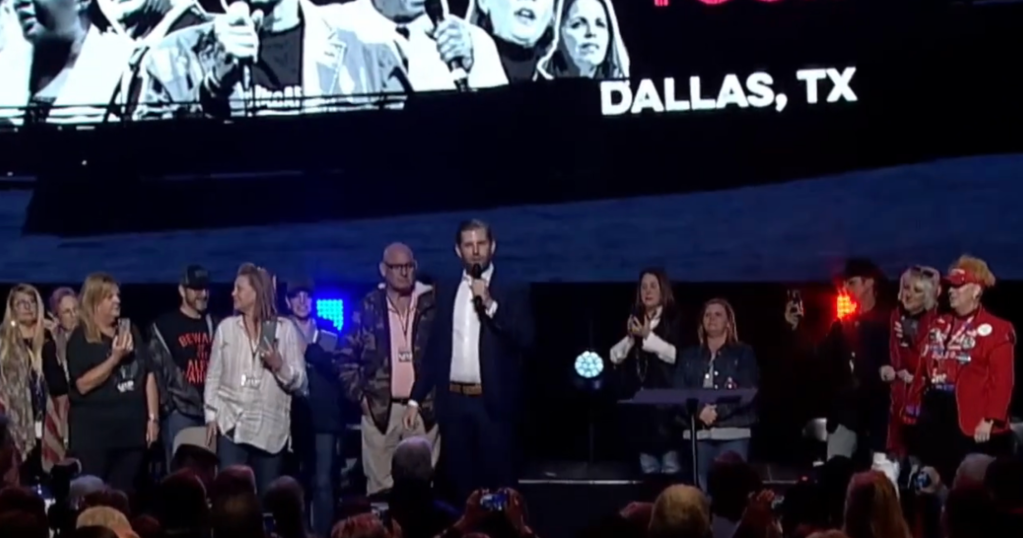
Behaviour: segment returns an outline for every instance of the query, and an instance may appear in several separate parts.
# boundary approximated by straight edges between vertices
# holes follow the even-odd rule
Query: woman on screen
[[[613,5],[611,0],[565,0],[561,12],[558,44],[553,54],[542,66],[542,70],[554,78],[566,78],[571,77],[597,79],[620,79],[629,77],[629,57],[621,36]]]
[[[670,282],[665,271],[656,267],[642,271],[637,285],[632,313],[627,320],[625,337],[610,350],[610,359],[621,387],[621,392],[627,397],[642,389],[671,388],[674,375],[677,349],[680,335],[677,312]],[[631,430],[630,435],[638,452],[641,471],[644,475],[677,474],[681,469],[673,435],[672,413],[670,409],[638,409],[631,412],[627,422]]]
[[[114,30],[96,3],[88,1],[64,0],[10,0],[13,4],[23,39],[13,41],[0,52],[0,89],[0,121],[20,125],[27,122],[80,123],[100,121],[116,95],[123,73],[134,50],[134,44],[130,38]]]
[[[552,78],[540,68],[553,52],[557,42],[562,0],[470,0],[466,20],[488,32],[494,40],[509,82],[516,83]]]
[[[697,332],[699,344],[682,350],[674,386],[684,389],[757,389],[759,375],[756,359],[752,348],[739,340],[734,309],[726,299],[716,298],[704,303]],[[751,430],[757,419],[757,412],[753,403],[719,403],[706,405],[699,411],[697,419],[698,457],[696,482],[706,492],[708,473],[715,459],[724,452],[733,452],[747,460]],[[688,428],[683,438],[688,442],[691,438]]]

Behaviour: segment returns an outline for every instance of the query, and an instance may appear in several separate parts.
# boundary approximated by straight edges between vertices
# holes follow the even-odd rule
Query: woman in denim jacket
[[[637,287],[633,312],[626,324],[627,335],[610,350],[610,357],[623,397],[630,397],[641,389],[671,388],[675,374],[676,350],[680,331],[670,281],[662,269],[651,268],[642,271]],[[626,419],[630,436],[639,455],[641,471],[646,475],[675,475],[681,470],[677,448],[673,442],[675,425],[671,408],[631,409]]]
[[[693,389],[756,389],[758,384],[758,371],[757,362],[752,348],[738,339],[734,310],[726,300],[715,297],[703,305],[698,331],[699,345],[686,348],[681,353],[675,379],[675,387]],[[721,403],[706,405],[698,415],[698,441],[697,484],[706,492],[707,474],[714,460],[724,452],[735,452],[744,459],[748,458],[751,429],[757,419],[755,404]],[[686,427],[685,440],[690,438],[687,419],[683,418]]]

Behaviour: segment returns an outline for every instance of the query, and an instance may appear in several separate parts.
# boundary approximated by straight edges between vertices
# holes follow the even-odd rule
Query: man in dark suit
[[[432,390],[436,390],[435,405],[440,432],[451,480],[461,501],[477,488],[496,488],[515,485],[515,431],[521,405],[521,384],[522,360],[532,346],[534,332],[528,288],[513,285],[496,277],[492,259],[496,246],[490,227],[482,221],[472,220],[461,223],[456,236],[455,250],[464,265],[461,280],[451,284],[440,283],[436,289],[436,316],[424,359],[423,374],[416,379],[404,421],[406,428],[414,428],[419,418],[418,405]]]

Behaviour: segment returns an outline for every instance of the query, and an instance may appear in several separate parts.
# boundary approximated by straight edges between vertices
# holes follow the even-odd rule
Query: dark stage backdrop
[[[582,460],[588,456],[588,418],[593,415],[595,423],[595,455],[598,460],[628,460],[627,441],[617,423],[616,407],[611,394],[587,395],[573,385],[573,359],[583,351],[594,350],[605,358],[610,347],[622,337],[635,288],[629,284],[542,284],[533,286],[533,300],[537,334],[537,351],[526,364],[526,405],[524,427],[524,449],[527,460]],[[696,317],[703,302],[714,297],[726,297],[735,307],[740,338],[754,347],[761,367],[761,425],[754,438],[754,458],[762,461],[783,462],[795,459],[802,419],[808,415],[813,392],[806,367],[780,349],[786,289],[797,288],[803,290],[808,322],[815,334],[822,334],[834,317],[834,293],[827,284],[716,284],[688,283],[676,285],[674,291],[684,316],[689,344],[696,339]],[[168,285],[125,285],[122,291],[123,313],[142,325],[177,304],[176,288]],[[1017,306],[1023,298],[1023,282],[1000,282],[986,300],[989,309],[1019,325],[1023,324],[1023,310]],[[366,284],[319,286],[321,292],[344,298],[347,318],[358,299],[373,286]],[[231,311],[230,285],[215,285],[210,309],[221,315]],[[55,286],[41,288],[44,298]],[[1023,400],[1016,398],[1017,412]],[[894,297],[894,290],[888,290],[887,296]]]

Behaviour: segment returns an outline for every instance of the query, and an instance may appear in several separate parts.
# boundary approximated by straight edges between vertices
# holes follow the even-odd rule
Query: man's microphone
[[[473,280],[478,280],[482,279],[483,271],[480,264],[472,264],[470,271],[470,275]],[[481,315],[485,310],[482,297],[477,295],[473,297],[473,303],[476,309]]]
[[[263,11],[258,9],[251,13],[249,4],[243,1],[237,1],[228,6],[228,13],[235,16],[237,18],[250,20],[254,29],[258,32],[262,24],[265,15]],[[242,74],[243,88],[249,91],[252,87],[252,69],[255,59],[250,57],[241,59],[240,64],[242,68]]]
[[[426,0],[424,6],[427,15],[436,27],[446,18],[449,12],[447,0]],[[467,71],[461,58],[455,58],[447,64],[452,74],[457,91],[462,92],[466,92],[470,91],[467,78]]]

